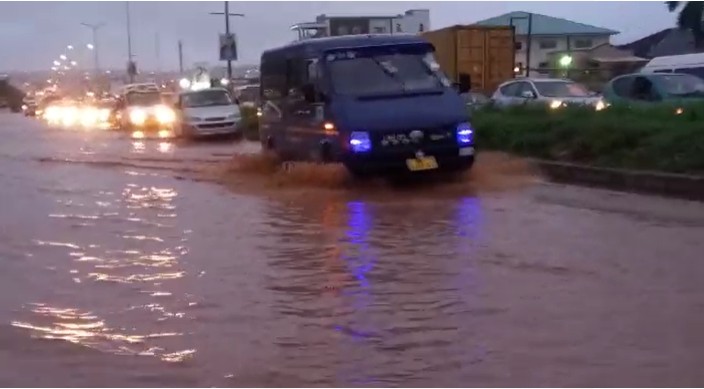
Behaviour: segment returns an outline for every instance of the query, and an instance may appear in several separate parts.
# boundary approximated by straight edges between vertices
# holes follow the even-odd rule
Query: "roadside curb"
[[[553,181],[557,182],[599,187],[623,191],[666,196],[698,201],[704,201],[704,176],[699,176],[643,171],[636,171],[623,169],[603,168],[577,164],[534,159],[530,161],[546,176]]]

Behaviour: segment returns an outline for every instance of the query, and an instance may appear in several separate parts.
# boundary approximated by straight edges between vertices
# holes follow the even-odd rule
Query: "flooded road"
[[[258,145],[227,143],[186,145],[129,141],[116,133],[51,130],[32,120],[4,113],[0,115],[0,386],[18,386],[702,386],[704,372],[699,366],[704,356],[704,204],[550,184],[510,167],[497,172],[487,167],[498,160],[483,160],[467,182],[420,188],[397,188],[374,183],[351,189],[328,169],[278,176],[264,168],[242,167]],[[232,168],[232,154],[241,154],[238,168]]]

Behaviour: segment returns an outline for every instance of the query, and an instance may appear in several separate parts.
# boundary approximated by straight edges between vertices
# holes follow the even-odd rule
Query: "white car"
[[[233,100],[229,92],[223,88],[210,88],[180,93],[176,104],[180,115],[179,125],[177,129],[177,136],[192,138],[223,135],[240,135],[240,129],[241,115],[239,107]]]
[[[601,110],[606,106],[601,97],[591,92],[582,85],[573,81],[565,79],[543,78],[517,78],[499,85],[491,99],[498,106],[502,107],[527,104],[544,104],[553,109],[559,108],[570,105],[589,105],[594,106],[596,110]]]

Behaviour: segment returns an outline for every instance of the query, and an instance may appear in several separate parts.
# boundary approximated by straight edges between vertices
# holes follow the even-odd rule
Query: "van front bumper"
[[[341,161],[350,171],[360,174],[378,175],[383,174],[426,173],[469,170],[472,166],[475,158],[475,149],[473,145],[460,147],[456,146],[431,149],[425,149],[414,151],[389,151],[377,152],[373,150],[367,153],[360,153],[346,152],[341,155]],[[409,160],[419,160],[417,159],[430,158],[434,160],[437,166],[433,168],[415,171],[411,170],[409,166]]]

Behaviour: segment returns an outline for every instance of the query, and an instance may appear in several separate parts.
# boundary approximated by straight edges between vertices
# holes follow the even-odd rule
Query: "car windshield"
[[[704,81],[696,76],[680,74],[680,75],[664,75],[657,75],[657,81],[665,93],[676,96],[690,96],[699,97],[704,96]]]
[[[160,104],[162,103],[161,94],[157,92],[134,92],[128,94],[126,98],[128,105],[146,106]]]
[[[400,94],[415,93],[425,91],[436,91],[451,84],[448,79],[439,71],[439,67],[432,54],[427,52],[419,53],[371,53],[371,55],[354,51],[331,53],[326,56],[328,69],[335,93],[357,97],[390,94]]]
[[[567,81],[541,81],[534,83],[540,95],[547,97],[561,97],[565,98],[574,97],[590,97],[591,95],[589,90],[580,84]]]
[[[182,107],[200,107],[213,106],[232,105],[232,100],[228,92],[224,90],[210,90],[204,91],[184,94],[182,97]]]

